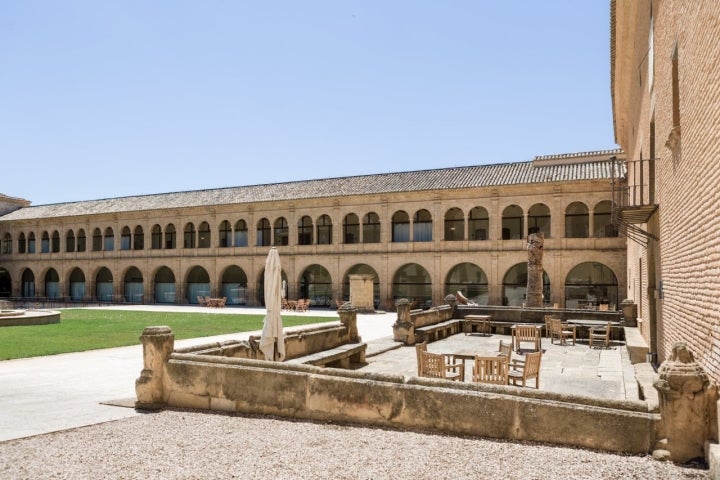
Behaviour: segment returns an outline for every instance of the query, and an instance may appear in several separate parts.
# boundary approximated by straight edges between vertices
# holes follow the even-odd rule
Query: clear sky
[[[612,127],[609,67],[609,0],[428,1],[424,0],[212,0],[194,1],[172,0],[0,0],[0,193],[29,200],[35,205],[112,197],[378,173],[531,160],[534,156],[616,148]]]

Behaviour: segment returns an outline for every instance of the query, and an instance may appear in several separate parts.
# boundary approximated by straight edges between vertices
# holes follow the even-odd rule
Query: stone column
[[[704,447],[706,440],[712,439],[716,433],[711,425],[717,425],[715,406],[717,399],[717,391],[710,383],[709,378],[702,366],[695,362],[693,356],[684,342],[677,342],[673,347],[671,358],[662,363],[658,371],[659,378],[653,385],[659,392],[661,423],[661,430],[657,437],[661,439],[656,446],[653,456],[658,459],[667,459],[679,463],[686,463],[699,457],[704,458]]]
[[[144,329],[140,339],[143,345],[143,355],[144,367],[139,377],[136,381],[136,390],[137,400],[135,404],[135,408],[146,410],[158,410],[164,406],[164,393],[163,380],[165,365],[174,349],[174,335],[169,326],[152,326]]]
[[[396,303],[397,318],[395,324],[393,324],[393,333],[395,341],[400,341],[408,345],[413,345],[415,342],[414,327],[410,320],[410,304],[409,300],[404,298],[398,300]]]
[[[350,343],[358,343],[362,340],[358,333],[357,322],[357,309],[351,303],[344,303],[338,310],[339,317],[341,322],[348,330],[349,339]]]
[[[528,263],[527,268],[527,285],[525,306],[530,307],[543,307],[543,257],[544,235],[541,231],[537,233],[529,234],[527,237]]]

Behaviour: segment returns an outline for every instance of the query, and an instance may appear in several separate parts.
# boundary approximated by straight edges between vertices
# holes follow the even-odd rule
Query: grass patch
[[[84,309],[61,309],[61,323],[56,324],[29,326],[0,327],[0,360],[32,357],[140,344],[139,337],[145,327],[162,325],[171,327],[176,340],[258,330],[262,329],[264,315],[160,312]],[[331,317],[303,316],[283,316],[283,323],[285,327],[333,321]]]

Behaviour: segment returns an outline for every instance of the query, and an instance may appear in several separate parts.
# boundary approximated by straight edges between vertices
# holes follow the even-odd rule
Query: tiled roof
[[[233,187],[115,198],[25,207],[1,217],[0,221],[22,220],[84,215],[115,213],[215,205],[242,204],[270,201],[334,197],[418,191],[441,190],[589,180],[608,179],[612,177],[613,164],[609,160],[583,163],[541,166],[528,162],[446,168],[438,169],[300,181],[272,184]]]

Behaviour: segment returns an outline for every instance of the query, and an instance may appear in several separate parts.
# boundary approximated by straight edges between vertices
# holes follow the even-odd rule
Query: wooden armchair
[[[551,320],[556,318],[558,317],[554,317],[551,315],[546,315],[544,316],[545,326],[545,337],[547,338],[551,338]]]
[[[609,348],[610,342],[610,336],[612,325],[609,321],[606,326],[600,327],[591,327],[589,330],[589,344],[591,348],[596,347]]]
[[[446,355],[432,353],[425,351],[420,351],[421,364],[420,371],[420,376],[426,377],[447,379],[457,381],[464,381],[464,362],[446,364]]]
[[[550,334],[551,344],[553,344],[555,339],[559,340],[561,346],[566,344],[566,338],[572,338],[573,344],[574,346],[576,343],[576,327],[573,325],[562,324],[561,320],[556,318],[550,318]]]
[[[512,362],[508,374],[508,383],[512,382],[513,385],[517,386],[517,382],[522,381],[522,387],[525,387],[528,380],[535,379],[535,388],[539,390],[539,377],[542,352],[526,353],[524,363]]]
[[[207,305],[206,300],[206,298],[202,296],[197,296],[197,299],[199,306],[205,306]]]
[[[509,362],[508,357],[500,355],[494,356],[478,356],[475,357],[472,375],[473,382],[478,382],[504,385],[508,385],[508,370]]]
[[[515,350],[519,353],[522,342],[533,342],[533,351],[539,351],[541,348],[541,342],[540,331],[536,325],[514,325],[512,328],[513,338]]]
[[[509,363],[511,361],[512,353],[513,350],[511,342],[505,342],[502,340],[500,340],[498,349],[499,355],[507,357]]]

